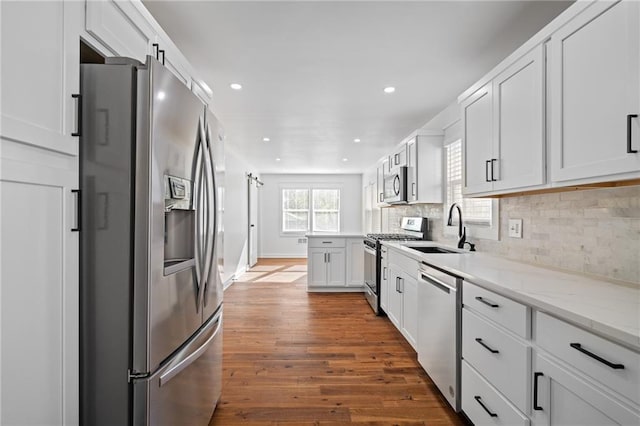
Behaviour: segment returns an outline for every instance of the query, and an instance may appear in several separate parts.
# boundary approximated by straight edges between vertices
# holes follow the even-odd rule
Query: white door
[[[338,248],[336,249],[327,249],[327,285],[332,286],[344,286],[346,283],[346,248]],[[362,265],[362,270],[365,268]]]
[[[544,47],[540,45],[516,62],[494,79],[494,126],[495,132],[493,153],[497,159],[494,165],[494,190],[517,188],[543,184],[545,180],[544,173],[544,154],[545,130],[543,117],[544,107]]]
[[[495,167],[493,153],[493,141],[492,118],[493,107],[492,102],[492,83],[488,83],[462,103],[463,135],[463,168],[464,184],[463,193],[470,194],[491,191],[493,187],[490,170],[492,166]]]
[[[386,312],[390,320],[397,328],[401,328],[402,314],[402,293],[400,293],[400,283],[401,273],[393,265],[389,266],[388,284],[388,309]]]
[[[634,1],[604,2],[595,3],[555,33],[551,39],[550,75],[551,93],[551,125],[552,181],[564,181],[585,178],[609,176],[609,180],[615,179],[615,174],[640,171],[640,119],[628,115],[640,113],[640,3]],[[627,141],[629,135],[631,139],[630,151]]]
[[[568,425],[595,426],[616,425],[635,425],[640,424],[640,416],[606,394],[545,357],[537,355],[535,359],[535,364],[533,382],[533,407],[531,416],[533,424],[537,426]]]
[[[74,425],[79,423],[79,301],[78,272],[79,266],[78,233],[71,230],[77,225],[76,204],[72,190],[78,186],[78,157],[59,154],[36,147],[9,141],[3,138],[0,142],[0,215],[1,219],[0,276],[2,295],[0,307],[2,344],[0,373],[2,402],[0,416],[0,424],[44,424]]]
[[[248,239],[249,243],[248,256],[248,267],[251,268],[257,263],[258,253],[258,183],[250,178],[248,186]]]
[[[404,335],[412,346],[417,350],[418,322],[418,292],[417,281],[413,278],[407,275],[403,275],[401,280],[402,302],[403,307],[402,312],[403,319],[402,322],[402,330]]]
[[[79,93],[79,28],[81,24],[76,18],[75,8],[84,6],[76,2],[1,2],[2,71],[0,84],[2,89],[0,133],[3,137],[43,147],[50,150],[72,155],[78,155],[78,138],[72,135],[78,131],[76,100],[71,95]]]
[[[313,286],[325,286],[327,283],[327,253],[325,249],[319,248],[321,249],[309,249],[309,255],[308,264],[310,268],[308,272],[308,285]]]

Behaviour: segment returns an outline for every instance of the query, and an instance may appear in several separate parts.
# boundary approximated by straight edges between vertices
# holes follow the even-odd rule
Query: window
[[[297,188],[293,189],[282,189],[282,233],[298,234],[305,233],[311,230],[314,232],[339,232],[340,228],[340,189],[330,189],[320,188],[316,189],[304,188]]]
[[[461,140],[457,140],[445,146],[445,174],[446,182],[445,194],[444,219],[445,225],[448,217],[448,210],[453,203],[457,203],[462,208],[464,225],[467,227],[467,235],[472,235],[476,237],[498,239],[498,219],[497,215],[498,209],[498,201],[493,199],[471,198],[463,198],[462,191],[463,184],[462,177],[462,145]],[[445,226],[445,234],[451,234],[457,233],[457,228]],[[459,223],[457,213],[453,219],[455,224]]]
[[[303,233],[309,229],[309,189],[282,189],[282,231],[286,233],[290,232]]]

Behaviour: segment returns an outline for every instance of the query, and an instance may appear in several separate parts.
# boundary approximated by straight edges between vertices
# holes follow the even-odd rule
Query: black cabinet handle
[[[570,343],[570,347],[571,347],[588,356],[604,364],[613,369],[623,369],[625,368],[623,364],[615,363],[610,362],[599,356],[583,348],[580,343]]]
[[[404,285],[403,284],[404,280],[403,278],[399,278],[399,293],[403,294],[403,289]]]
[[[500,352],[497,350],[493,349],[486,344],[485,344],[481,338],[475,338],[475,341],[485,348],[490,352],[493,354],[497,354]]]
[[[81,136],[82,128],[82,95],[80,94],[72,94],[72,98],[76,99],[77,101],[77,131],[70,134],[72,135],[70,136],[77,137]]]
[[[152,44],[154,51],[154,53],[156,60],[159,60],[159,45],[158,43],[154,43]]]
[[[638,153],[638,151],[633,149],[632,148],[632,120],[633,118],[637,118],[639,116],[636,114],[631,114],[627,115],[627,153]]]
[[[162,55],[162,58],[160,62],[163,64],[161,65],[165,65],[165,51],[161,49],[157,52]]]
[[[474,398],[483,409],[492,417],[498,417],[498,415],[497,414],[490,411],[484,404],[481,400],[481,397],[479,396],[474,396]]]
[[[535,372],[534,375],[534,379],[533,400],[533,409],[540,411],[544,409],[538,405],[538,378],[542,376],[544,376],[544,374],[540,372]]]
[[[492,308],[498,308],[499,306],[499,305],[489,301],[486,300],[482,297],[478,296],[474,298],[484,304]]]
[[[76,226],[71,229],[72,232],[79,232],[81,229],[81,191],[78,189],[74,189],[70,191],[76,195]]]
[[[496,181],[498,180],[494,178],[494,163],[498,160],[496,159],[492,159],[490,160],[491,164],[491,182]]]
[[[394,157],[394,165],[398,165],[399,163],[399,154],[395,154]]]
[[[489,178],[489,173],[488,171],[491,160],[486,160],[485,163],[485,178],[486,182],[491,182],[491,180]]]

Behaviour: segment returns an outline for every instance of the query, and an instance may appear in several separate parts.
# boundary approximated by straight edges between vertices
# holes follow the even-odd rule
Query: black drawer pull
[[[492,302],[488,301],[482,297],[478,296],[474,298],[484,304],[491,307],[492,308],[498,308],[499,306],[499,305]]]
[[[534,379],[533,400],[533,409],[535,410],[542,411],[543,409],[542,407],[538,405],[538,378],[542,376],[544,376],[544,374],[540,372],[535,372],[534,375]]]
[[[494,163],[498,160],[496,159],[491,159],[491,181],[496,181],[499,179],[495,179],[494,176]]]
[[[158,53],[161,54],[162,58],[160,61],[162,64],[163,65],[165,65],[165,50],[160,49],[159,51],[158,49]]]
[[[498,415],[497,414],[490,411],[484,404],[481,400],[481,397],[479,396],[474,396],[474,398],[487,413],[492,417],[498,417]]]
[[[81,191],[78,189],[73,189],[72,188],[71,193],[75,195],[76,199],[76,226],[75,226],[70,230],[73,232],[80,232],[81,230],[81,220],[82,204]]]
[[[613,369],[623,369],[625,368],[623,364],[612,363],[597,355],[583,348],[580,343],[570,343],[570,347],[571,347],[588,356],[604,364]]]
[[[639,116],[636,114],[631,114],[627,115],[627,153],[638,153],[638,151],[633,149],[632,148],[632,120],[633,118],[637,118]]]
[[[485,163],[485,178],[486,182],[491,182],[491,179],[489,179],[489,174],[488,169],[489,171],[489,165],[491,162],[491,160],[486,160]]]
[[[485,344],[481,338],[475,338],[475,341],[485,348],[493,354],[497,354],[500,352],[497,350],[493,349],[486,344]]]

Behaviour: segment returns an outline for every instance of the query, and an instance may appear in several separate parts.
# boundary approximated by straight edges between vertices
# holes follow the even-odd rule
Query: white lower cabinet
[[[78,158],[1,138],[0,143],[0,186],[1,248],[0,277],[2,292],[0,305],[2,342],[0,371],[1,387],[0,424],[77,425],[79,421],[79,283],[78,233],[71,230],[77,225],[76,201],[72,192],[78,186]]]
[[[362,291],[364,283],[364,250],[362,237],[319,236],[308,236],[308,279],[307,286],[309,291]]]
[[[390,249],[389,256],[387,291],[388,296],[386,313],[390,320],[403,335],[413,348],[417,350],[418,322],[418,284],[416,279],[408,273],[409,268],[400,266],[409,264],[415,266],[411,271],[417,271],[417,266],[416,261],[394,251]]]
[[[462,398],[461,402],[463,411],[475,425],[501,425],[510,426],[517,425],[526,426],[530,424],[529,419],[516,408],[504,397],[486,380],[465,361],[462,361]]]
[[[593,426],[616,425],[640,425],[640,413],[613,398],[607,393],[542,355],[537,355],[535,359],[533,391],[533,399],[532,420],[534,425],[546,426],[551,425],[570,425]]]
[[[309,286],[345,286],[345,277],[346,253],[344,248],[326,249],[310,249],[308,256],[309,261],[308,282]]]
[[[388,259],[387,248],[383,246],[381,249],[381,260],[380,283],[380,294],[378,295],[380,299],[380,305],[383,310],[387,313],[389,308],[389,301],[390,281],[389,276]]]
[[[364,246],[362,238],[348,238],[346,241],[346,258],[350,260],[346,263],[346,286],[359,287],[363,287],[364,281]]]

